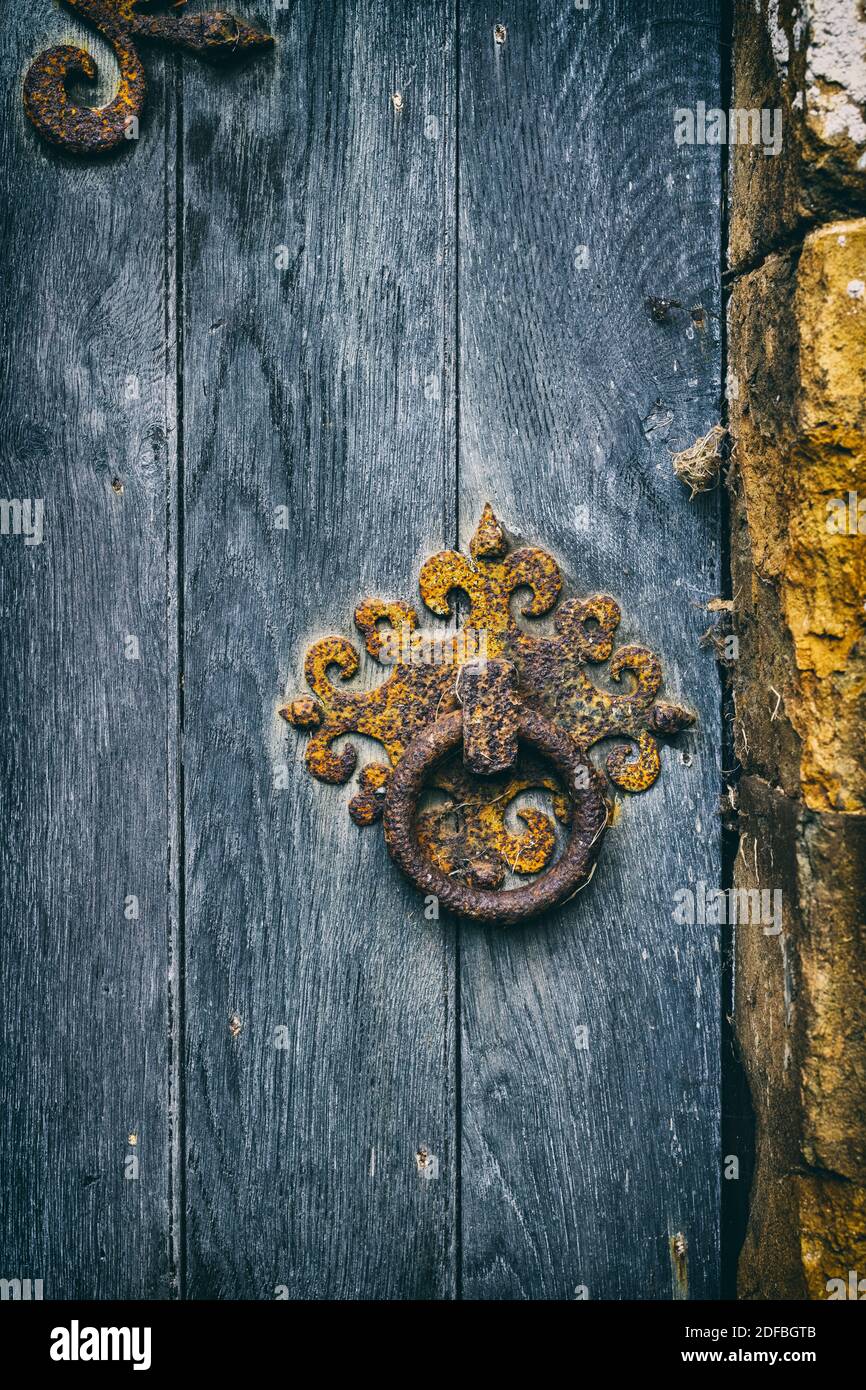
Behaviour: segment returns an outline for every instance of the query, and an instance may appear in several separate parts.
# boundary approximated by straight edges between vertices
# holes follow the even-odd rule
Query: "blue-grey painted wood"
[[[346,815],[350,790],[314,783],[303,768],[304,740],[276,716],[283,696],[303,691],[302,657],[312,639],[331,632],[357,637],[351,614],[362,596],[416,596],[418,561],[453,537],[455,456],[449,358],[453,316],[453,18],[443,3],[325,5],[303,0],[272,16],[278,46],[249,72],[246,100],[214,97],[211,74],[187,67],[184,86],[185,703],[188,1296],[241,1298],[448,1298],[454,1293],[454,935],[445,924],[424,922],[423,905],[388,861],[379,826],[361,833]]]
[[[13,534],[0,535],[0,609],[3,635],[2,770],[2,1118],[0,1122],[0,1278],[41,1280],[43,1298],[167,1298],[172,1290],[174,1236],[170,1187],[172,1131],[170,974],[174,933],[174,713],[178,671],[174,647],[174,545],[167,523],[173,488],[174,383],[166,337],[171,293],[174,134],[166,111],[161,58],[150,61],[150,99],[137,144],[102,162],[71,159],[42,144],[22,113],[21,83],[32,54],[72,36],[91,52],[110,91],[111,57],[100,40],[50,3],[22,8],[1,30],[4,312],[0,349],[3,406],[0,489],[3,498],[43,500],[43,542],[31,546]]]
[[[6,402],[0,493],[46,499],[43,544],[0,536],[0,601],[4,615],[4,1112],[0,1135],[2,1278],[43,1278],[46,1297],[407,1298],[684,1297],[671,1240],[684,1237],[690,1296],[713,1296],[718,1266],[719,964],[715,931],[673,922],[675,889],[718,878],[719,691],[710,655],[697,647],[719,576],[717,500],[689,501],[671,475],[669,454],[716,421],[719,401],[719,162],[717,149],[674,146],[672,109],[717,97],[719,20],[714,3],[492,4],[299,0],[267,17],[279,43],[271,56],[226,74],[183,59],[147,54],[151,89],[139,147],[103,162],[71,161],[41,146],[21,115],[19,80],[33,51],[61,38],[55,9],[19,17],[2,42],[8,111],[0,157],[17,215],[6,236],[6,274],[15,290],[1,348]],[[352,608],[370,593],[417,600],[417,565],[432,550],[467,538],[488,498],[511,529],[557,553],[577,593],[608,589],[623,605],[622,641],[644,640],[662,655],[669,690],[700,710],[700,726],[664,752],[662,780],[645,796],[625,800],[590,888],[550,920],[503,933],[424,917],[424,906],[388,860],[379,828],[358,832],[345,813],[350,791],[313,783],[303,767],[303,741],[275,715],[284,694],[301,690],[304,649],[328,631],[353,636]],[[645,311],[649,294],[681,300],[665,324]],[[365,655],[359,681],[379,678]]]
[[[459,273],[460,535],[465,545],[486,499],[509,527],[556,553],[578,594],[607,590],[623,605],[622,641],[644,641],[661,655],[669,689],[700,712],[698,729],[664,751],[662,777],[647,794],[624,799],[619,821],[608,833],[592,885],[551,920],[502,934],[463,925],[460,932],[463,1295],[471,1298],[620,1298],[673,1298],[686,1293],[669,1242],[685,1237],[691,1297],[713,1297],[718,1277],[720,976],[718,929],[674,923],[675,890],[700,880],[719,883],[719,689],[711,654],[699,649],[706,600],[719,593],[718,508],[714,495],[693,502],[671,473],[669,448],[681,448],[718,421],[720,381],[719,310],[720,168],[718,148],[675,146],[673,108],[714,103],[718,89],[718,10],[713,2],[571,4],[542,0],[532,4],[461,3],[459,114]],[[668,323],[655,323],[643,302],[651,294],[680,300]],[[705,311],[699,328],[688,311],[699,303]]]

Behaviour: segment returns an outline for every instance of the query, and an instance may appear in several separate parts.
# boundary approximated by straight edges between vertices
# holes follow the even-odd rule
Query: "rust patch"
[[[516,695],[516,670],[508,661],[466,662],[460,667],[455,685],[455,690],[463,708],[463,762],[468,771],[486,776],[505,771],[512,766],[517,756],[517,733],[519,705]]]
[[[44,51],[33,60],[25,76],[23,94],[25,112],[43,138],[73,154],[98,154],[110,151],[137,129],[146,94],[146,76],[135,42],[140,39],[157,41],[217,60],[232,59],[273,45],[273,37],[240,19],[221,12],[175,15],[138,13],[134,7],[138,0],[64,0],[65,4],[109,42],[120,66],[120,83],[114,98],[104,107],[78,106],[70,99],[66,83],[74,74],[95,82],[97,71],[93,57],[82,49],[63,44]]]
[[[679,1297],[686,1298],[688,1294],[688,1249],[686,1237],[683,1233],[679,1232],[669,1239],[672,1265]]]
[[[518,920],[518,890],[499,895],[499,909],[466,897],[466,889],[491,896],[509,874],[540,874],[557,844],[554,823],[546,813],[528,806],[516,810],[522,829],[511,829],[505,820],[514,800],[530,789],[545,789],[553,795],[553,815],[581,844],[568,842],[574,857],[554,882],[565,892],[565,877],[581,860],[576,885],[590,872],[607,816],[601,778],[589,761],[588,748],[606,738],[619,740],[606,757],[607,775],[622,791],[639,792],[651,787],[661,770],[656,735],[672,735],[695,722],[693,713],[657,697],[662,682],[661,663],[649,649],[632,644],[613,651],[613,634],[620,621],[620,606],[607,594],[567,600],[556,610],[553,636],[534,636],[520,628],[511,608],[514,594],[521,592],[520,615],[539,618],[556,607],[563,586],[559,567],[549,554],[532,546],[510,551],[505,533],[488,503],[466,554],[445,550],[425,561],[418,580],[424,605],[442,618],[451,615],[451,595],[458,590],[469,598],[469,612],[461,629],[426,643],[414,608],[400,601],[368,599],[357,605],[355,622],[373,659],[394,669],[375,690],[345,691],[331,681],[334,670],[345,683],[359,671],[359,653],[351,642],[335,635],[316,642],[306,655],[305,676],[313,694],[290,701],[279,712],[296,727],[311,730],[305,763],[317,779],[340,785],[351,778],[357,759],[353,745],[334,746],[352,731],[373,738],[383,745],[389,761],[364,768],[348,810],[358,826],[372,824],[407,791],[406,770],[395,793],[394,780],[410,750],[421,780],[410,785],[413,809],[423,784],[445,794],[443,805],[415,812],[410,847],[401,847],[404,817],[390,813],[389,847],[417,883],[435,872],[439,900],[485,920]],[[630,689],[620,693],[601,689],[587,677],[586,665],[606,662],[613,683],[629,678]],[[515,761],[517,735],[524,745]]]

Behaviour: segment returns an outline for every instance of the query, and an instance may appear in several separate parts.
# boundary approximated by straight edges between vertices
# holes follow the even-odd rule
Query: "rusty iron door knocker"
[[[467,720],[472,721],[472,712],[465,709],[442,716],[429,728],[415,737],[396,767],[385,797],[384,830],[386,843],[392,857],[422,893],[435,895],[443,907],[465,916],[490,923],[511,924],[559,904],[578,891],[590,875],[608,819],[608,805],[597,773],[584,784],[585,756],[573,739],[538,713],[525,708],[515,710],[510,732],[518,739],[547,758],[560,775],[571,802],[571,827],[566,847],[554,865],[528,886],[502,893],[483,886],[482,866],[476,864],[470,882],[446,873],[428,857],[415,832],[415,814],[425,778],[441,759],[463,742],[465,749]]]
[[[645,647],[630,644],[613,653],[613,634],[621,619],[618,604],[604,593],[565,601],[554,612],[555,635],[534,636],[520,627],[510,608],[514,590],[530,591],[520,613],[537,618],[556,608],[563,582],[558,566],[549,554],[533,546],[510,550],[504,530],[487,504],[466,556],[453,550],[434,555],[421,569],[420,588],[425,605],[438,616],[449,616],[451,591],[460,590],[470,599],[470,612],[459,632],[423,634],[414,607],[399,601],[364,600],[354,618],[370,655],[393,671],[374,691],[342,691],[330,681],[332,667],[347,681],[359,670],[356,647],[339,636],[318,641],[306,655],[305,674],[313,695],[297,698],[279,709],[289,723],[311,731],[306,757],[307,769],[322,782],[346,783],[358,760],[351,744],[337,752],[332,745],[343,735],[355,731],[380,741],[390,761],[364,767],[348,811],[360,827],[384,817],[385,840],[391,856],[421,892],[434,895],[445,908],[486,923],[512,924],[567,901],[590,879],[610,816],[603,774],[589,761],[589,747],[607,737],[624,739],[607,754],[606,771],[613,785],[631,793],[649,789],[661,771],[656,735],[672,735],[695,722],[693,713],[657,696],[662,680],[660,660]],[[512,831],[505,815],[517,797],[536,788],[552,794],[554,817],[568,834],[563,852],[548,868],[558,840],[550,816],[530,805],[515,809],[524,829]],[[587,678],[586,664],[609,661],[608,675],[616,682],[628,671],[634,687],[623,693],[606,692]],[[502,889],[508,874],[539,877],[526,886]],[[444,797],[440,805],[424,809],[419,802],[427,789]]]

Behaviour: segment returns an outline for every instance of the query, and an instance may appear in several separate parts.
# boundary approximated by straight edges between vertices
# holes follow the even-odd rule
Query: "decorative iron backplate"
[[[39,53],[25,75],[23,96],[25,111],[41,136],[71,153],[96,154],[108,151],[127,139],[135,139],[146,93],[146,73],[136,47],[138,39],[153,40],[218,60],[228,60],[273,45],[273,37],[240,19],[221,12],[146,14],[135,8],[141,0],[64,0],[65,4],[100,33],[113,49],[120,68],[120,84],[114,99],[103,107],[77,106],[70,98],[65,84],[75,74],[94,82],[97,72],[95,61],[86,51],[62,44]],[[186,0],[178,0],[178,10]]]
[[[353,615],[371,656],[392,671],[380,686],[370,691],[344,691],[330,681],[334,667],[346,682],[359,670],[359,653],[351,642],[335,635],[315,643],[306,654],[305,676],[314,695],[297,698],[280,709],[284,719],[311,732],[305,760],[312,775],[329,783],[347,783],[357,765],[355,748],[333,746],[345,734],[360,733],[381,742],[389,759],[363,767],[348,811],[358,826],[370,825],[384,814],[401,760],[400,797],[406,794],[413,761],[442,803],[415,812],[412,851],[396,845],[398,813],[385,818],[390,851],[420,887],[462,883],[469,892],[447,895],[449,905],[489,921],[512,921],[539,909],[530,898],[526,911],[508,907],[519,890],[497,893],[508,873],[527,876],[544,871],[557,842],[553,821],[543,811],[525,804],[516,811],[524,828],[511,830],[505,817],[514,800],[529,789],[548,789],[556,818],[565,826],[584,820],[584,879],[588,876],[608,814],[598,792],[603,781],[586,754],[601,739],[618,738],[605,763],[610,782],[624,791],[639,792],[651,787],[661,771],[657,735],[671,735],[694,723],[694,714],[657,696],[663,682],[660,660],[644,646],[628,645],[613,652],[613,635],[621,619],[619,605],[607,594],[566,600],[554,611],[554,635],[532,635],[518,625],[510,605],[515,590],[529,593],[519,607],[522,617],[535,619],[554,610],[562,588],[561,570],[551,556],[534,546],[510,550],[504,531],[488,503],[466,555],[452,550],[435,554],[420,569],[420,592],[426,607],[441,618],[451,615],[450,596],[459,590],[469,598],[469,613],[458,632],[422,633],[415,607],[398,600],[366,599]],[[604,691],[589,679],[586,665],[606,662],[614,683],[627,672],[632,688],[623,693]],[[420,855],[434,867],[430,875],[419,872]],[[400,814],[400,837],[409,836],[407,816]],[[563,786],[563,767],[578,775]],[[461,720],[446,720],[462,709]]]

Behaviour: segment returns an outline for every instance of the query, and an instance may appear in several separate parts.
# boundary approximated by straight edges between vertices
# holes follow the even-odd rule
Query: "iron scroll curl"
[[[137,0],[63,0],[68,7],[102,36],[112,49],[121,71],[118,89],[112,100],[102,107],[79,105],[72,100],[66,86],[75,75],[94,83],[98,66],[88,51],[68,45],[56,45],[37,54],[26,73],[23,88],[24,110],[35,128],[46,141],[72,154],[104,155],[125,141],[136,139],[147,90],[146,70],[137,50],[138,40],[155,41],[221,62],[270,48],[274,37],[243,20],[220,11],[174,14],[140,12]]]

